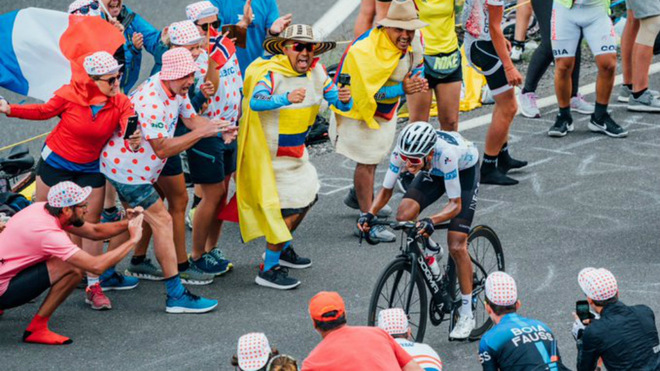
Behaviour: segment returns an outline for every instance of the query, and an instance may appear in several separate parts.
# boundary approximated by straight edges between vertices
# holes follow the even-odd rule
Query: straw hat
[[[319,41],[315,39],[312,27],[308,25],[295,24],[288,27],[277,37],[268,37],[263,43],[263,47],[269,54],[283,54],[283,47],[285,42],[290,40],[308,43],[312,43],[317,45],[314,54],[319,55],[335,48],[336,44],[335,42],[323,41]]]
[[[429,24],[420,20],[413,0],[392,0],[387,16],[383,19],[377,22],[378,25],[385,27],[401,28],[407,30],[415,30],[423,28],[429,25]]]

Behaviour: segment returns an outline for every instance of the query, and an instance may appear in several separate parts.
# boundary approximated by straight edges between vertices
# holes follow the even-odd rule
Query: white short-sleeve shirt
[[[461,18],[463,27],[469,36],[476,40],[481,40],[490,41],[491,37],[489,29],[489,23],[488,5],[493,6],[504,6],[504,0],[466,0]]]

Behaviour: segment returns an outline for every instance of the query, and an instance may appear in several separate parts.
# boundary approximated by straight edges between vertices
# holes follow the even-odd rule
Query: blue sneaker
[[[204,298],[193,294],[188,290],[186,288],[183,295],[177,299],[168,296],[166,302],[166,313],[205,313],[210,311],[217,307],[219,301]]]
[[[225,260],[225,264],[220,264],[211,254],[205,253],[196,261],[191,258],[189,260],[189,264],[194,265],[196,268],[205,273],[215,275],[222,275],[228,271],[228,261]]]
[[[139,283],[139,279],[134,277],[130,277],[122,275],[115,271],[113,274],[106,278],[100,278],[100,284],[103,291],[120,290],[129,290],[135,288]]]
[[[222,252],[219,248],[215,248],[209,252],[208,251],[208,255],[211,255],[217,261],[220,266],[225,268],[223,272],[215,275],[219,276],[233,269],[233,263],[224,257],[224,255]]]

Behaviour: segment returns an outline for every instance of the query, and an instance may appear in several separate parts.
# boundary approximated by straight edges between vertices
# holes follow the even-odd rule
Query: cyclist
[[[437,131],[427,122],[414,122],[405,127],[399,136],[396,149],[391,155],[389,168],[385,176],[384,182],[369,211],[358,220],[358,228],[364,232],[368,232],[377,212],[390,200],[399,171],[404,167],[416,175],[404,196],[397,213],[397,220],[415,220],[424,209],[437,200],[446,192],[449,199],[448,203],[439,213],[419,220],[417,225],[418,233],[428,237],[434,232],[434,224],[450,221],[448,236],[448,244],[451,256],[456,261],[462,301],[459,320],[449,336],[454,339],[467,339],[476,324],[472,312],[472,266],[467,250],[467,239],[476,207],[479,181],[478,149],[456,132]]]
[[[479,353],[479,359],[484,371],[509,370],[551,370],[560,371],[569,370],[562,364],[559,354],[556,338],[548,326],[539,321],[520,316],[515,312],[520,308],[521,304],[517,297],[517,288],[515,280],[506,273],[497,271],[490,274],[486,280],[485,291],[485,308],[490,317],[496,325],[483,336],[480,342]]]
[[[614,83],[617,47],[616,38],[612,23],[608,15],[610,0],[555,0],[553,7],[551,23],[552,47],[555,60],[555,87],[559,108],[559,112],[554,125],[548,130],[548,135],[552,137],[562,137],[573,130],[573,122],[570,111],[571,75],[574,67],[576,51],[579,45],[580,35],[583,34],[595,56],[596,63],[598,67],[598,75],[595,110],[588,125],[589,129],[593,132],[600,132],[615,138],[625,137],[628,133],[625,129],[615,123],[608,113],[607,109]]]

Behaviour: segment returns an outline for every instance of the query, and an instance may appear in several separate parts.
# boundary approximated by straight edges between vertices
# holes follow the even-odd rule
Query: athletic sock
[[[185,289],[180,279],[179,274],[178,274],[166,279],[165,278],[165,283],[167,294],[170,298],[178,299],[182,296],[185,291]]]
[[[181,272],[186,271],[189,267],[189,262],[187,259],[186,261],[182,263],[178,263],[178,271]]]
[[[55,345],[72,343],[71,339],[53,332],[48,329],[48,322],[50,317],[42,317],[37,314],[33,319],[24,332],[23,339],[24,342],[45,344]]]
[[[648,89],[646,88],[638,92],[632,92],[633,97],[636,99],[637,99],[643,95]]]
[[[138,265],[144,262],[146,258],[146,255],[141,255],[139,256],[135,255],[131,258],[131,262],[129,262],[133,265]]]
[[[264,272],[268,271],[274,267],[274,266],[279,265],[279,261],[281,253],[281,251],[276,252],[266,248],[264,265],[263,272]]]
[[[117,213],[118,209],[116,206],[111,206],[113,207],[106,208],[105,207],[103,211],[109,214]]]
[[[469,294],[461,294],[461,299],[462,303],[460,308],[459,311],[460,316],[467,316],[468,318],[472,317],[472,306],[471,308],[472,302],[472,295],[471,293]]]
[[[595,110],[593,116],[595,120],[599,122],[603,120],[603,118],[607,115],[607,111],[608,105],[606,104],[601,104],[597,102],[596,102],[595,106]]]
[[[192,204],[191,208],[195,208],[201,201],[201,197],[199,197],[196,195],[194,195],[193,203]]]
[[[487,173],[496,169],[497,161],[498,156],[491,156],[484,153],[483,159],[481,167],[481,171]]]
[[[287,249],[291,246],[291,241],[287,241],[284,245],[282,249],[282,251],[286,250]]]
[[[560,107],[559,110],[558,117],[570,121],[568,122],[572,122],[572,117],[570,109],[570,106],[563,108]]]
[[[99,277],[95,277],[93,278],[89,276],[87,276],[87,287],[90,287],[98,283],[99,283],[100,280]]]

